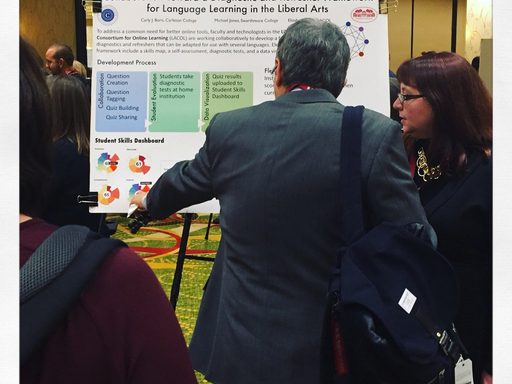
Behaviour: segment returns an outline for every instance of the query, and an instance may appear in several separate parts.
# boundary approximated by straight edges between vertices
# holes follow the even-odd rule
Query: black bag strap
[[[345,244],[350,244],[360,237],[364,232],[361,180],[361,134],[362,118],[364,107],[360,105],[355,107],[348,106],[344,108],[342,120],[341,134],[340,153],[341,183],[341,191],[344,202],[342,216],[342,231]]]
[[[341,234],[343,243],[347,246],[351,244],[357,239],[364,234],[361,182],[361,134],[362,118],[364,106],[360,105],[355,107],[349,106],[345,106],[343,112],[341,125],[340,146],[340,188],[343,201]],[[339,291],[341,287],[341,279],[335,277],[339,275],[341,268],[341,259],[344,252],[338,252],[335,271],[329,282],[329,290]]]
[[[465,357],[469,356],[468,352],[463,343],[453,323],[446,329],[441,329],[433,322],[428,310],[421,304],[417,304],[413,309],[412,313],[422,325],[434,338],[440,346],[446,356],[450,358],[455,365],[461,356]]]
[[[83,226],[71,225],[59,228],[40,245],[23,266],[20,270],[20,361],[21,367],[36,350],[42,346],[48,334],[53,331],[82,293],[87,283],[93,276],[107,256],[111,254],[114,248],[126,246],[122,241],[103,237]]]

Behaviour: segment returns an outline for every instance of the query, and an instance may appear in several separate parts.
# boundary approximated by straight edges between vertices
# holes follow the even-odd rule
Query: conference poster
[[[278,40],[288,25],[303,17],[327,19],[340,26],[351,48],[351,58],[346,84],[338,100],[345,105],[362,105],[389,116],[387,15],[379,14],[379,0],[102,0],[102,12],[95,13],[93,20],[93,44],[90,173],[90,191],[98,191],[98,207],[91,208],[92,212],[120,213],[127,212],[130,200],[137,191],[149,191],[160,175],[179,161],[192,159],[205,140],[205,133],[213,116],[217,113],[250,106],[274,99],[272,74]],[[214,200],[183,210],[187,212],[219,212],[218,202]]]

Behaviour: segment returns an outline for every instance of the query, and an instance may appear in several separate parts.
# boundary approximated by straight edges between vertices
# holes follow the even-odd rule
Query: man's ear
[[[275,59],[275,65],[274,78],[274,82],[276,87],[280,87],[282,84],[282,68],[280,59],[276,58]]]
[[[58,63],[59,68],[63,68],[65,63],[63,58],[59,58],[61,59],[58,59],[57,63]]]
[[[280,60],[276,57],[275,61],[274,82],[273,80],[274,89],[274,93],[276,98],[286,93],[286,88],[287,88],[283,81],[282,69],[282,65]]]

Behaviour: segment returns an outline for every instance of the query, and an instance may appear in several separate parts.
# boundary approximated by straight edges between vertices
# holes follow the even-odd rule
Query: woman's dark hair
[[[19,53],[20,63],[20,101],[19,105],[20,121],[19,131],[20,135],[20,212],[30,216],[39,216],[44,210],[48,192],[52,168],[51,151],[51,122],[50,95],[40,67],[37,61],[34,48],[27,43],[24,39],[20,37],[20,49]]]
[[[422,56],[405,61],[398,69],[397,78],[403,84],[416,87],[432,107],[434,120],[432,136],[427,151],[427,156],[430,164],[440,164],[446,174],[463,172],[469,152],[483,152],[487,157],[491,155],[492,139],[492,98],[475,69],[471,66],[467,60],[457,54],[449,52],[426,52]],[[415,141],[412,137],[405,137],[405,143],[408,154],[414,151]]]
[[[61,138],[66,138],[76,144],[78,153],[88,156],[89,150],[90,114],[90,106],[87,92],[82,82],[73,76],[65,75],[59,75],[53,82],[51,88],[52,109],[54,122],[52,133],[54,142]]]

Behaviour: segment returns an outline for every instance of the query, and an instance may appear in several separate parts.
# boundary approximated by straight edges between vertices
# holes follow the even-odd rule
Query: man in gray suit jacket
[[[340,190],[340,128],[344,107],[336,99],[343,87],[350,56],[350,50],[340,28],[329,22],[304,18],[291,25],[279,40],[275,62],[274,87],[276,99],[256,106],[218,114],[212,120],[206,133],[206,141],[193,160],[181,162],[163,174],[146,196],[139,193],[132,202],[147,209],[153,218],[163,218],[180,209],[215,197],[220,200],[222,237],[212,272],[205,291],[190,348],[193,365],[214,383],[245,384],[320,383],[320,343],[329,276],[335,262],[336,250],[342,247],[341,214],[344,203]],[[422,223],[431,232],[411,178],[398,124],[384,116],[371,110],[365,110],[362,125],[362,177],[365,211],[369,227],[383,221],[399,223]]]

